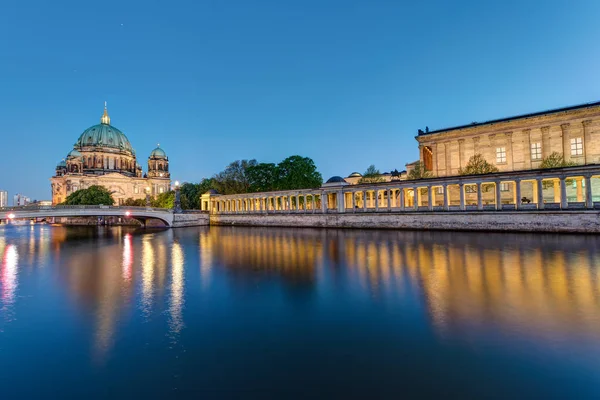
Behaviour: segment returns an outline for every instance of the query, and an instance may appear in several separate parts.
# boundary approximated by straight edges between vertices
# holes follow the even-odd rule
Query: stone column
[[[434,188],[433,185],[431,188],[430,186],[431,192],[431,202],[433,208],[436,204],[436,189],[438,188]]]
[[[582,122],[583,128],[583,141],[584,161],[584,165],[587,164],[588,160],[591,160],[591,150],[590,152],[592,142],[591,137],[591,132],[590,125],[592,121],[590,120],[586,120]]]
[[[459,183],[460,206],[460,210],[465,210],[465,198],[464,185],[463,183]]]
[[[328,194],[324,192],[322,192],[321,197],[322,212],[325,213],[326,213],[327,209],[327,206]]]
[[[391,189],[387,189],[386,191],[387,207],[388,211],[391,211],[391,197],[390,195]]]
[[[315,194],[313,194],[315,193],[311,194],[312,213],[315,213],[316,202],[315,201]]]
[[[496,204],[496,208],[497,210],[501,210],[502,209],[501,198],[501,182],[499,181],[495,181],[495,190]]]
[[[476,186],[477,188],[477,209],[479,210],[483,210],[482,193],[481,188],[482,190],[482,184],[481,182],[477,182]]]
[[[443,207],[446,212],[449,208],[449,201],[448,190],[448,186],[447,184],[443,184]]]
[[[404,188],[400,188],[402,189],[399,189],[399,207],[401,211],[404,211],[405,209],[405,192]]]
[[[506,132],[505,134],[507,142],[506,155],[507,161],[506,161],[510,171],[514,171],[514,163],[513,150],[512,137],[513,133],[511,132]]]
[[[521,197],[522,199],[521,192],[521,183],[519,179],[517,179],[514,181],[515,187],[515,194],[516,196],[515,209],[520,209],[521,205]],[[535,181],[534,184],[535,186]]]
[[[532,200],[534,204],[538,204],[538,196],[537,183],[537,179],[532,182],[532,195],[533,199]]]
[[[432,186],[427,186],[428,194],[428,210],[431,211],[433,210],[433,206],[432,197],[433,199],[432,192]]]
[[[586,208],[590,209],[594,208],[593,199],[591,176],[587,175],[586,177],[585,175],[585,196],[586,196],[585,200]]]
[[[568,123],[564,123],[560,125],[562,133],[562,148],[563,158],[565,162],[570,160],[571,156],[570,149],[570,139],[569,130],[570,124]]]
[[[576,179],[575,177],[576,187],[577,202],[583,202],[583,187],[582,180],[583,180],[581,177],[577,177]]]
[[[551,147],[549,143],[549,132],[550,128],[549,126],[545,126],[540,128],[541,130],[541,134],[542,154],[542,158],[544,158],[548,156],[551,152]]]
[[[543,193],[543,181],[540,177],[540,179],[536,179],[537,190],[538,198],[538,209],[544,209],[545,205],[544,206]]]
[[[337,193],[336,197],[337,203],[337,211],[340,213],[344,213],[345,211],[345,199],[344,192],[341,190],[340,189]]]
[[[366,191],[362,191],[363,210],[364,211],[368,210],[367,209],[367,198],[366,200],[367,191],[365,190]]]
[[[566,209],[568,208],[568,204],[566,186],[565,178],[561,176],[560,181],[560,193],[561,199],[560,203],[562,209]]]
[[[419,197],[418,193],[418,189],[417,187],[413,187],[413,206],[414,210],[418,210],[419,203],[418,199]]]
[[[415,195],[416,193],[416,198],[418,201],[418,207],[422,207],[423,205],[423,201],[420,189],[418,186],[416,189]]]
[[[554,202],[556,203],[560,203],[560,183],[559,179],[555,179],[553,180],[554,198]]]
[[[459,164],[459,168],[461,168],[466,164],[465,160],[464,151],[464,145],[465,139],[459,139],[458,142],[458,146]]]
[[[532,168],[531,149],[531,136],[530,134],[531,130],[529,129],[524,129],[522,132],[525,139],[525,144],[527,147],[524,151],[525,168]]]
[[[377,213],[379,210],[379,190],[375,190],[374,193],[375,209]]]
[[[303,196],[304,204],[304,213],[307,213],[308,207],[308,197],[306,194]]]

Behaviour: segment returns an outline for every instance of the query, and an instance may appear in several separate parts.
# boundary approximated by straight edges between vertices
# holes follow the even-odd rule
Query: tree
[[[459,175],[476,175],[483,174],[494,173],[499,171],[497,167],[487,162],[481,154],[474,154],[469,160],[467,164],[464,169],[462,168],[459,169]]]
[[[571,161],[566,161],[563,156],[559,152],[554,152],[542,160],[540,167],[542,169],[554,168],[558,168],[572,166],[577,165]]]
[[[426,170],[421,162],[422,161],[418,161],[414,163],[413,169],[409,172],[408,177],[409,180],[413,180],[429,178],[433,176],[432,175],[431,172]]]
[[[249,183],[249,192],[262,192],[276,190],[279,180],[279,171],[277,166],[273,163],[260,163],[255,165],[254,165],[247,168],[246,172]]]
[[[68,205],[114,205],[114,200],[110,192],[105,187],[97,185],[93,185],[88,188],[75,191],[68,196],[63,204]]]
[[[275,186],[277,190],[286,190],[301,189],[316,188],[321,186],[323,181],[322,176],[317,170],[314,162],[311,158],[296,155],[286,158],[277,165],[277,174],[278,178]]]
[[[160,194],[155,198],[151,200],[151,206],[157,208],[161,208],[172,209],[174,206],[175,195],[174,191],[167,191],[169,192],[164,192]]]
[[[246,174],[247,168],[257,164],[256,160],[238,160],[229,164],[225,169],[225,170],[217,174],[213,178],[213,188],[222,194],[230,194],[247,193],[250,186]]]
[[[375,165],[370,165],[362,176],[359,180],[358,183],[374,183],[383,182],[384,180],[381,176],[380,170],[376,169]]]
[[[200,197],[202,193],[200,193],[201,188],[199,184],[189,183],[186,182],[181,185],[180,189],[180,193],[181,209],[200,209]]]
[[[129,198],[125,200],[123,204],[125,206],[135,206],[142,207],[146,205],[145,199],[137,199]]]

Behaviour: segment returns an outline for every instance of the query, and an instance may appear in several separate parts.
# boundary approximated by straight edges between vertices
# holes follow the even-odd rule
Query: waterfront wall
[[[565,232],[600,233],[600,212],[593,210],[583,210],[579,211],[512,211],[431,212],[344,214],[210,214],[210,225],[266,226],[291,227],[350,228],[367,229],[443,230],[454,231],[493,231],[538,232]]]
[[[184,213],[182,214],[173,214],[173,223],[172,227],[177,228],[177,227],[198,226],[204,226],[209,225],[209,217],[208,213]]]

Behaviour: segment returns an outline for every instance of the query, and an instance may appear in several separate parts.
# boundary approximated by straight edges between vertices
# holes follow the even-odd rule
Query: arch
[[[423,165],[425,170],[428,171],[432,171],[433,169],[433,151],[431,147],[429,146],[424,146],[423,149]]]

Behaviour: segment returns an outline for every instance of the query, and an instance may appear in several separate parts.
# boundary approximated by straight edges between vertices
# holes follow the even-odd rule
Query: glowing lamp
[[[132,214],[131,213],[130,211],[126,211],[125,214],[126,217],[128,217]]]
[[[15,218],[15,214],[13,213],[11,213],[6,216],[10,219],[14,219]]]
[[[175,186],[178,187],[179,187],[179,181],[175,181]]]

